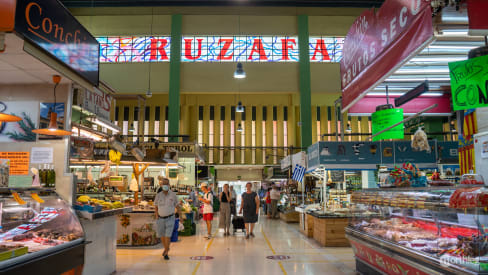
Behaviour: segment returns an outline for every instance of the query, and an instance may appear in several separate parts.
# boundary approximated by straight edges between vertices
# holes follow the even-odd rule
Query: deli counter
[[[1,227],[0,232],[0,274],[29,274],[38,273],[40,269],[47,274],[61,274],[67,272],[80,275],[83,268],[85,251],[84,232],[79,220],[72,207],[52,190],[41,188],[5,188],[0,188]]]
[[[465,187],[394,188],[386,190],[382,189],[366,189],[352,194],[353,211],[366,214],[362,215],[354,215],[346,229],[346,235],[349,240],[355,254],[357,271],[363,274],[376,274],[380,273],[393,274],[426,274],[488,274],[488,214],[487,210],[488,202],[488,190],[481,186]]]

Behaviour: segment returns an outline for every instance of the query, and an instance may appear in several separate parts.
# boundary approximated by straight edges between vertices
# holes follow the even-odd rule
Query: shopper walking
[[[174,229],[175,223],[175,212],[178,205],[178,201],[175,193],[170,190],[169,180],[167,178],[163,178],[161,181],[162,192],[157,193],[154,201],[155,207],[155,213],[157,232],[158,237],[161,238],[164,248],[162,255],[166,261],[170,259],[168,255],[170,248],[170,239],[172,235]]]
[[[231,208],[231,214],[235,216],[236,216],[236,207],[237,195],[235,191],[233,186],[230,186],[231,202],[230,204]]]
[[[271,218],[271,202],[270,191],[273,189],[269,188],[268,189],[266,193],[265,200],[265,205],[266,205],[264,214],[267,214],[267,217],[270,218]]]
[[[219,224],[219,228],[223,228],[224,230],[224,236],[226,236],[230,235],[231,212],[230,205],[231,199],[231,195],[229,190],[229,186],[228,184],[224,184],[223,191],[220,195],[219,197],[220,205]]]
[[[277,219],[278,210],[277,212],[278,207],[278,203],[281,197],[281,194],[276,185],[275,184],[270,192],[271,206],[271,218],[275,219],[276,217]]]
[[[239,214],[243,213],[246,231],[246,239],[248,239],[255,236],[253,232],[255,224],[258,220],[259,208],[260,201],[259,197],[256,192],[252,192],[252,183],[248,182],[246,185],[246,192],[242,194],[242,200],[240,209]]]
[[[203,219],[206,223],[207,227],[207,239],[211,239],[212,235],[211,234],[212,230],[213,210],[213,196],[208,187],[206,183],[202,183],[201,185],[201,189],[204,193],[204,196],[199,198],[199,199],[203,204]]]

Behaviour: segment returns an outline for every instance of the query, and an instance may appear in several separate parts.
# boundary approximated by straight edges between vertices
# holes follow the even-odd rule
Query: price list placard
[[[30,152],[0,152],[0,159],[9,159],[10,161],[10,175],[28,175],[29,171]]]

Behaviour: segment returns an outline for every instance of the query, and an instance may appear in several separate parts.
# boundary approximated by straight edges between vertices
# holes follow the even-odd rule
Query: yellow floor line
[[[276,255],[276,253],[269,240],[264,232],[262,228],[261,227],[261,232],[263,235],[263,236],[267,243],[273,254]],[[287,273],[282,264],[280,260],[278,263],[284,275],[287,275]]]
[[[278,262],[279,265],[284,275],[287,275],[287,273],[284,268],[281,262]]]
[[[261,231],[267,243],[273,254],[277,254],[276,253],[271,244],[269,240],[263,230],[262,228]]]
[[[199,261],[196,266],[193,272],[192,271],[192,275],[195,275],[198,270],[201,263],[201,261]]]
[[[213,242],[214,238],[213,238],[216,232],[215,231],[212,235],[212,239],[210,241],[207,245],[203,254],[205,254],[202,256],[206,256],[210,247]],[[192,275],[195,275],[197,272],[201,264],[201,261],[199,261],[195,267],[194,272],[193,270]]]

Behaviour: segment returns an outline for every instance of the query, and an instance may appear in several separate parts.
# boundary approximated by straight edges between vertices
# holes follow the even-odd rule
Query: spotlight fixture
[[[244,111],[244,106],[243,106],[241,101],[239,101],[237,106],[236,107],[236,112],[239,113],[243,113]]]
[[[242,127],[241,123],[239,123],[236,131],[239,132],[243,133],[242,132],[244,131]]]
[[[72,132],[64,130],[58,129],[57,121],[56,104],[56,88],[59,84],[61,80],[61,76],[57,75],[53,75],[53,82],[55,83],[54,88],[54,105],[52,109],[51,107],[49,111],[50,121],[48,127],[49,128],[45,128],[32,130],[33,133],[46,135],[57,136],[67,136],[72,135]]]
[[[350,124],[347,124],[347,127],[345,131],[348,133],[351,133],[352,132],[352,128],[351,128]]]
[[[240,63],[237,63],[237,67],[235,72],[234,73],[234,78],[239,79],[241,79],[246,78],[246,74],[243,68],[243,67],[242,63],[238,62]]]
[[[135,130],[132,122],[131,125],[129,129],[128,130],[128,131],[133,133],[134,131],[135,133]]]

